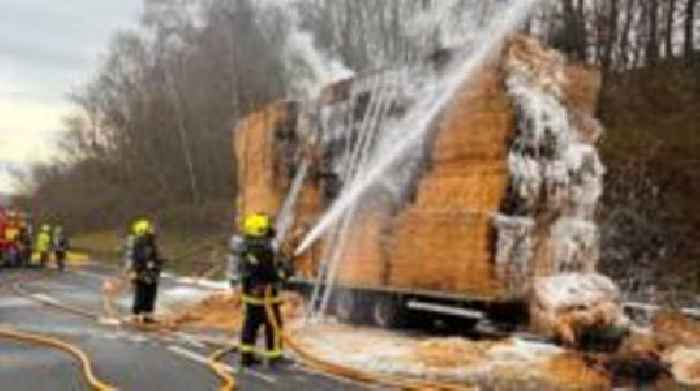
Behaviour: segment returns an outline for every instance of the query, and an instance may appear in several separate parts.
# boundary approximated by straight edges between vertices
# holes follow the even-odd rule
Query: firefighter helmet
[[[267,235],[272,227],[271,220],[269,216],[265,214],[257,213],[256,214],[252,214],[246,217],[244,221],[243,228],[245,235],[255,237],[261,237]]]
[[[149,220],[145,219],[138,219],[134,224],[132,230],[133,230],[133,234],[137,236],[144,236],[144,235],[153,233],[153,227]]]

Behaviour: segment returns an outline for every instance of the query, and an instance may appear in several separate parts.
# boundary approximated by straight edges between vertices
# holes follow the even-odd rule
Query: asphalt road
[[[198,335],[177,333],[173,334],[148,333],[125,327],[102,325],[91,319],[38,303],[14,292],[10,288],[19,277],[24,280],[22,288],[31,295],[97,313],[102,312],[101,277],[109,275],[109,269],[87,266],[86,269],[61,273],[37,270],[0,270],[0,327],[50,336],[75,345],[88,354],[99,378],[121,390],[217,390],[221,382],[204,362],[213,350],[197,340]],[[0,338],[0,390],[35,391],[89,390],[76,360],[67,354],[44,346],[28,344],[14,340]],[[315,373],[290,361],[272,369],[258,368],[234,374],[239,390],[356,390],[364,388],[356,384]],[[178,289],[178,281],[167,279],[163,282],[163,289]],[[237,365],[237,356],[233,354],[224,360],[233,370]]]

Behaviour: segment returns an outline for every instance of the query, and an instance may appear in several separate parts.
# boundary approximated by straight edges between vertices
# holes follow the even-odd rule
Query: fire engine
[[[20,214],[12,210],[0,208],[0,263],[6,266],[19,266],[21,259],[21,244],[19,240],[21,229],[21,218]]]

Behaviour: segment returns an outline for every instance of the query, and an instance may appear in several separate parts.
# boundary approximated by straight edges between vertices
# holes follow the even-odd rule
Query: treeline
[[[173,205],[191,205],[193,209],[213,200],[231,200],[234,193],[231,130],[237,120],[262,104],[283,96],[286,83],[276,26],[257,23],[253,1],[210,1],[194,14],[189,1],[147,1],[139,31],[121,32],[114,37],[104,62],[91,82],[70,95],[77,108],[75,114],[65,119],[65,133],[60,142],[62,161],[36,166],[28,179],[33,195],[28,202],[37,215],[65,221],[75,229],[84,230],[108,227],[123,223],[140,214],[159,212]]]
[[[374,1],[338,0],[144,0],[145,10],[139,30],[117,33],[95,78],[69,96],[76,106],[75,114],[65,119],[65,133],[60,142],[62,160],[46,165],[37,165],[25,179],[28,195],[22,200],[39,215],[63,220],[74,229],[85,230],[121,224],[133,216],[183,206],[195,211],[214,201],[229,202],[235,194],[231,131],[240,119],[263,104],[298,92],[303,81],[323,79],[319,73],[334,71],[327,63],[335,62],[358,72],[409,62],[426,55],[440,46],[458,44],[499,12],[508,0],[396,0]],[[524,28],[581,61],[600,65],[608,72],[650,66],[665,58],[696,59],[696,0],[563,0],[536,12]]]
[[[618,71],[655,65],[662,59],[683,58],[690,62],[697,58],[697,30],[700,26],[698,22],[698,0],[560,0],[557,7],[547,7],[534,17],[529,28],[537,29],[539,20],[550,20],[543,24],[552,44],[567,53],[575,60],[598,64],[605,71]]]

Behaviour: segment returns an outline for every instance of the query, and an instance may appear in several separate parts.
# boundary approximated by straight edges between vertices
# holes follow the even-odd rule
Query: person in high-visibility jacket
[[[16,212],[11,211],[7,213],[3,232],[0,232],[1,240],[5,242],[4,254],[0,254],[0,258],[5,258],[6,264],[9,266],[16,267],[21,265],[19,250],[20,245],[18,241],[20,230],[19,220]]]
[[[155,232],[152,225],[148,220],[143,219],[137,221],[133,226],[132,230],[133,236],[133,242],[129,254],[129,263],[127,266],[127,272],[134,286],[134,299],[132,308],[132,312],[137,322],[146,323],[151,323],[155,322],[153,315],[157,294],[158,285],[162,268],[164,261],[160,258],[156,240]]]
[[[38,253],[41,267],[44,268],[46,267],[49,260],[52,248],[51,243],[52,245],[51,227],[47,224],[43,224],[37,236],[35,243],[35,251]]]
[[[265,350],[261,353],[267,364],[283,357],[281,336],[276,334],[272,321],[281,325],[279,291],[289,272],[279,260],[278,247],[275,238],[275,233],[269,216],[262,214],[254,214],[246,217],[243,223],[243,236],[236,235],[232,240],[232,255],[229,268],[231,272],[236,271],[239,278],[245,317],[241,337],[241,366],[247,367],[257,362],[255,358],[255,348],[258,331],[262,325],[265,330]],[[275,320],[269,318],[266,309],[266,300],[269,300]],[[232,280],[232,285],[238,284],[237,280]],[[271,293],[271,297],[266,297],[267,292]]]

